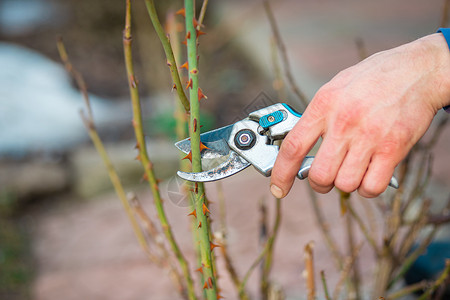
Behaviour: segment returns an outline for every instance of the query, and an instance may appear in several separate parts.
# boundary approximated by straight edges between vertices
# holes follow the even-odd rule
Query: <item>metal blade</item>
[[[237,173],[250,166],[250,163],[248,162],[233,151],[230,150],[230,154],[228,160],[216,167],[210,170],[196,173],[190,173],[178,171],[177,173],[179,177],[189,181],[200,182],[205,182],[214,181],[228,177]]]
[[[230,150],[228,146],[227,141],[230,135],[232,128],[235,125],[233,124],[227,126],[210,131],[204,133],[200,135],[201,142],[209,148],[209,152],[213,152],[217,153],[221,155],[228,155]],[[180,150],[187,154],[190,152],[191,148],[190,138],[185,139],[175,143],[175,146]],[[202,153],[202,157],[204,156]]]

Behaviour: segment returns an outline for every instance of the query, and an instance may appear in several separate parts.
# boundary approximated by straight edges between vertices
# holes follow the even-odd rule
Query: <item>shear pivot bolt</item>
[[[271,115],[266,119],[270,122],[274,122],[275,118],[273,115]]]
[[[246,150],[252,148],[254,145],[256,141],[256,137],[253,131],[245,129],[238,132],[235,137],[235,143],[238,148],[242,150]]]

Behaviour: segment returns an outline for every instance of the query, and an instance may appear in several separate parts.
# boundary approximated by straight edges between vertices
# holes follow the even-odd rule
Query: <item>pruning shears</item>
[[[205,162],[213,161],[216,165],[209,169],[198,173],[177,172],[178,176],[188,181],[201,182],[216,181],[233,175],[252,165],[262,174],[267,177],[270,175],[279,151],[279,143],[298,122],[302,115],[285,103],[277,103],[250,113],[247,117],[233,124],[201,134],[200,139],[205,146],[201,153],[202,165],[205,166]],[[299,179],[306,179],[315,156],[305,156],[297,175]],[[178,149],[188,154],[191,149],[190,139],[184,139],[174,144]],[[388,186],[398,188],[398,182],[396,178],[392,177]]]

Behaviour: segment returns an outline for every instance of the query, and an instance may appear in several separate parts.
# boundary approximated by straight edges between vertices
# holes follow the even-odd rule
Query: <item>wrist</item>
[[[435,96],[430,98],[432,107],[437,111],[446,106],[450,105],[450,55],[449,46],[442,33],[436,33],[424,37],[416,41],[420,44],[421,51],[421,55],[427,62],[427,70],[424,72],[429,72],[431,80],[428,84],[434,90],[431,94]]]

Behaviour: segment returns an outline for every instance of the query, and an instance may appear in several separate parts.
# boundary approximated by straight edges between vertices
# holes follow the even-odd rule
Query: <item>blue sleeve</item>
[[[445,38],[449,48],[450,50],[450,28],[439,28],[437,32],[440,33],[442,33],[444,37]],[[450,113],[450,104],[449,106],[445,106],[443,109],[448,113]]]

